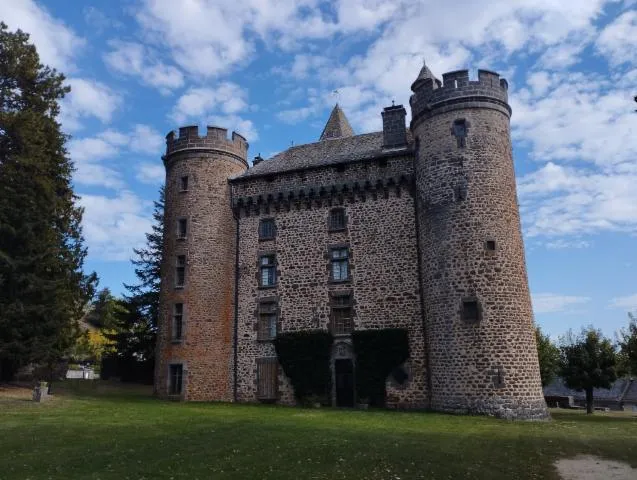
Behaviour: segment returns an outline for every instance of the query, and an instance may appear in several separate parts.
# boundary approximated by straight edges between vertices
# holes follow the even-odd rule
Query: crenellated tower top
[[[511,115],[511,109],[508,104],[508,82],[497,73],[486,70],[478,70],[478,80],[470,80],[469,70],[461,70],[444,73],[442,82],[434,77],[427,68],[428,75],[420,74],[412,86],[413,94],[410,99],[410,104],[412,111],[412,126],[433,115],[458,108],[464,108],[479,107],[496,109],[509,116]]]
[[[205,137],[199,135],[199,127],[195,125],[180,127],[178,137],[174,131],[169,132],[166,138],[166,154],[164,157],[164,163],[168,165],[173,155],[183,151],[200,151],[226,154],[235,158],[248,166],[247,159],[247,153],[249,145],[245,137],[233,131],[230,139],[228,137],[228,129],[208,125]]]

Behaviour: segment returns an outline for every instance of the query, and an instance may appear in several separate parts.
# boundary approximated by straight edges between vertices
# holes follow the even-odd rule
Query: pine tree
[[[4,23],[0,23],[0,379],[10,379],[20,366],[30,363],[54,364],[73,344],[78,331],[77,322],[87,301],[92,295],[96,276],[83,274],[83,264],[86,253],[80,224],[83,211],[76,204],[77,198],[72,190],[71,179],[73,168],[65,147],[67,137],[62,133],[56,118],[59,113],[59,101],[71,90],[64,85],[64,76],[39,62],[39,57],[27,34],[20,31],[10,32]]]
[[[116,361],[115,374],[123,379],[147,383],[152,383],[157,325],[158,324],[162,253],[163,247],[164,187],[159,190],[159,198],[154,204],[152,231],[146,234],[146,247],[134,250],[135,258],[131,261],[135,268],[135,273],[139,281],[136,285],[124,285],[128,293],[124,298],[119,311],[115,335],[106,335],[116,343],[116,354],[104,360],[108,362]]]

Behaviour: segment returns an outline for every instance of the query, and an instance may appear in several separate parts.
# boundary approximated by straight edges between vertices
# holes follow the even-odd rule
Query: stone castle
[[[513,165],[507,80],[483,69],[473,81],[466,70],[445,73],[440,82],[425,65],[412,85],[410,126],[406,127],[406,111],[402,105],[390,106],[382,111],[383,131],[356,135],[340,107],[336,105],[317,143],[294,146],[266,160],[256,157],[250,167],[247,160],[248,142],[239,134],[210,126],[202,137],[195,125],[167,135],[165,202],[165,240],[155,386],[159,396],[184,400],[295,403],[293,388],[278,363],[273,340],[279,332],[325,330],[333,333],[331,405],[355,405],[356,355],[352,347],[351,331],[400,327],[408,331],[409,356],[397,378],[387,377],[386,396],[388,406],[493,415],[504,418],[540,419],[548,416],[541,386]]]

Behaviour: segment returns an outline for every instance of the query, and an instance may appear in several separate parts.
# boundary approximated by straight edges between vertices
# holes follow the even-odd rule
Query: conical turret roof
[[[354,132],[344,113],[337,103],[333,109],[327,122],[320,137],[320,141],[328,139],[350,137],[354,135]]]
[[[439,82],[435,76],[431,71],[427,65],[423,61],[423,65],[416,80],[412,83],[412,92],[416,86],[423,81],[428,79],[432,79],[435,86],[437,82]]]

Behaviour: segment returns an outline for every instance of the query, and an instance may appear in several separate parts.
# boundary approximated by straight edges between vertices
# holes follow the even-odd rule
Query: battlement
[[[431,79],[426,79],[415,82],[412,88],[414,92],[410,100],[413,118],[429,113],[433,113],[438,108],[457,102],[478,102],[484,104],[493,103],[510,112],[508,105],[508,82],[497,73],[487,70],[479,69],[477,80],[470,80],[469,70],[460,70],[444,73],[442,82]]]
[[[228,139],[228,129],[214,126],[208,126],[204,136],[199,135],[199,127],[195,125],[191,126],[180,127],[177,136],[175,131],[170,131],[166,137],[166,158],[181,151],[202,150],[224,152],[240,158],[247,166],[247,153],[249,145],[245,137],[233,131],[231,137]]]

